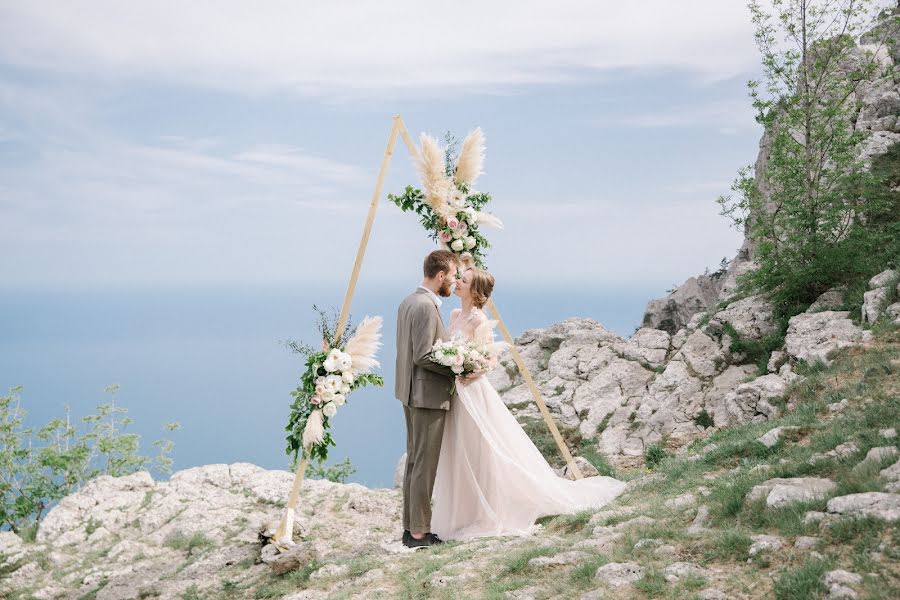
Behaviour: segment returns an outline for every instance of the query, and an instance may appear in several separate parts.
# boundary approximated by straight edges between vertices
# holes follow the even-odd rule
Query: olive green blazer
[[[455,375],[450,368],[433,362],[429,357],[434,341],[448,339],[437,304],[425,290],[418,289],[403,300],[398,309],[397,320],[395,397],[407,406],[421,408],[449,410],[454,393],[452,393]]]

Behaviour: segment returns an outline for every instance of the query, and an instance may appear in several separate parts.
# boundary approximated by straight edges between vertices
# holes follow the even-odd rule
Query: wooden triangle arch
[[[394,115],[393,123],[372,198],[336,329],[338,337],[344,329],[349,313],[349,309],[372,227],[383,184],[393,152],[398,132],[401,136],[413,161],[418,159],[419,153],[410,136],[400,115]],[[489,298],[488,307],[498,323],[498,328],[508,344],[512,357],[530,390],[540,412],[568,466],[576,479],[582,479],[583,475],[575,462],[546,406],[541,394],[521,356],[493,301]],[[281,549],[285,549],[291,545],[294,516],[308,461],[304,451],[298,464],[286,508],[285,514],[273,538],[273,542]],[[334,342],[337,346],[339,337]]]

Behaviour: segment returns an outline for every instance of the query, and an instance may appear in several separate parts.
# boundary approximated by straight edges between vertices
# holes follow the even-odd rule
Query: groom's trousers
[[[431,521],[431,501],[447,411],[442,409],[429,409],[404,406],[407,431],[407,458],[403,486],[403,527],[415,533],[430,533]]]

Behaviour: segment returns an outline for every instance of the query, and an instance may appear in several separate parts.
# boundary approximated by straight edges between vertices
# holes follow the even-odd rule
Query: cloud
[[[694,105],[684,105],[658,110],[620,115],[612,115],[593,120],[592,125],[600,127],[632,127],[653,129],[702,128],[714,128],[724,135],[732,135],[738,132],[759,127],[754,118],[755,113],[750,98],[746,99],[723,101],[709,101]]]
[[[684,69],[707,81],[731,77],[758,63],[747,11],[742,3],[702,0],[686,3],[656,0],[628,3],[590,0],[550,3],[542,1],[492,2],[461,0],[438,10],[430,3],[416,1],[316,3],[311,2],[225,3],[214,0],[135,2],[96,1],[48,4],[13,0],[0,4],[0,63],[85,79],[127,78],[213,87],[250,95],[282,89],[309,96],[343,96],[398,95],[498,91],[523,84],[573,82],[599,71],[623,69]]]

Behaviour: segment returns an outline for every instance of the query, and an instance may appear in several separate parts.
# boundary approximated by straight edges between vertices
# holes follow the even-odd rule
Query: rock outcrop
[[[755,268],[754,260],[757,244],[747,233],[745,228],[745,238],[741,247],[725,269],[692,277],[663,297],[648,302],[642,323],[644,327],[663,329],[673,333],[690,323],[692,316],[708,311],[718,303],[729,300],[735,292],[738,277]],[[890,148],[900,142],[900,84],[889,71],[875,73],[872,79],[860,81],[857,90],[847,102],[856,112],[850,119],[856,131],[866,132],[867,136],[859,148],[858,157],[868,169],[873,158],[887,153]],[[885,67],[898,64],[900,26],[896,17],[898,9],[883,11],[876,27],[861,36],[857,47],[852,50],[847,70],[863,63],[867,56],[873,55],[877,63]],[[766,130],[761,138],[754,170],[759,190],[765,200],[771,196],[771,186],[765,176],[772,144],[770,132]],[[863,310],[863,321],[874,318],[874,310],[883,297],[886,280],[872,280]],[[774,204],[769,203],[769,210],[775,210]],[[895,310],[900,317],[900,306]]]

